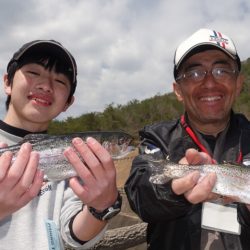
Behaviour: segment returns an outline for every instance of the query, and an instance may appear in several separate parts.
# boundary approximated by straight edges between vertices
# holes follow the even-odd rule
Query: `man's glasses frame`
[[[219,67],[215,67],[210,70],[199,68],[192,69],[177,76],[176,81],[182,81],[195,82],[199,82],[203,81],[208,74],[212,74],[215,80],[225,81],[229,81],[230,80],[240,72],[236,69],[227,68]]]

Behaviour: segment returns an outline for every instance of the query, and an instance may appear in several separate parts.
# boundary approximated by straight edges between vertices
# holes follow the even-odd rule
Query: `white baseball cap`
[[[241,62],[239,56],[238,56],[236,48],[232,39],[225,35],[220,32],[218,32],[214,30],[202,28],[197,31],[181,43],[177,48],[175,52],[174,61],[174,75],[176,78],[177,72],[181,64],[184,60],[185,59],[192,54],[199,53],[200,49],[213,46],[223,51],[224,52],[234,60],[236,60],[238,65],[239,71],[241,67]]]

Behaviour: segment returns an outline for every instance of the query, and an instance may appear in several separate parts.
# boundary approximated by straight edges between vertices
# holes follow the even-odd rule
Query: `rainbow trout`
[[[218,164],[196,165],[185,165],[173,163],[167,160],[153,160],[152,157],[147,159],[149,163],[152,168],[152,174],[150,178],[150,182],[156,184],[163,184],[173,178],[177,178],[182,177],[193,171],[199,171],[202,179],[206,175],[212,172],[216,173],[217,179],[216,183],[212,191],[223,196],[235,198],[242,203],[250,204],[250,167],[230,163]]]
[[[73,138],[78,137],[84,140],[88,137],[92,137],[98,140],[102,145],[111,155],[114,161],[122,159],[126,157],[134,148],[131,144],[133,138],[128,134],[124,132],[116,131],[91,131],[89,132],[83,132],[61,135],[34,134],[30,134],[24,137],[24,138],[20,143],[7,147],[0,149],[0,155],[6,151],[10,151],[14,153],[13,161],[16,159],[16,154],[24,142],[31,142],[33,150],[38,152],[40,156],[39,161],[39,168],[44,171],[45,179],[47,181],[60,181],[77,175],[74,169],[64,156],[63,153],[66,148],[70,146]]]

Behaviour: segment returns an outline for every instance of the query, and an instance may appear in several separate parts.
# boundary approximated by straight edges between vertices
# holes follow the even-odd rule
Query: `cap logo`
[[[228,45],[228,39],[222,37],[222,34],[219,32],[213,31],[214,33],[214,35],[210,35],[210,39],[209,41],[215,42],[221,47],[226,48],[226,45]]]

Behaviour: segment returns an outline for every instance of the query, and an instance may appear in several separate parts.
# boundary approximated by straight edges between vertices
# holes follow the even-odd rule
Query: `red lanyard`
[[[185,120],[185,116],[183,114],[181,117],[181,124],[191,138],[200,149],[203,152],[207,153],[212,159],[212,163],[216,163],[216,162],[209,153],[207,149],[202,144],[199,140],[198,138],[192,130],[188,125]],[[240,150],[237,161],[239,163],[243,162],[242,161],[242,153]]]

